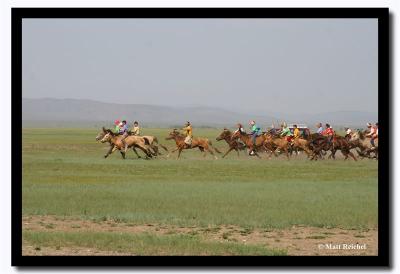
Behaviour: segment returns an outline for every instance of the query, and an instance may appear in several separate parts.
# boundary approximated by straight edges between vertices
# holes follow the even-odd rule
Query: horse
[[[217,153],[221,153],[218,149],[212,146],[212,142],[209,139],[205,138],[196,137],[192,139],[192,143],[193,144],[189,145],[184,142],[185,138],[185,136],[180,133],[175,128],[173,131],[169,133],[168,137],[166,137],[166,140],[174,140],[176,144],[177,147],[173,150],[170,152],[173,153],[178,150],[178,160],[180,157],[180,153],[181,155],[182,150],[186,149],[199,148],[200,151],[203,152],[203,157],[207,156],[206,155],[206,151],[210,153],[215,159],[219,159],[214,155],[213,148]]]
[[[158,155],[162,155],[159,150],[158,147],[159,146],[163,148],[166,152],[168,152],[168,148],[160,143],[158,142],[158,138],[155,136],[147,135],[143,135],[145,136],[139,136],[145,138],[148,140],[148,141],[152,150],[154,151],[153,155],[155,156]],[[132,136],[138,136],[136,135],[130,134],[130,132],[127,133],[131,135]]]
[[[289,159],[289,148],[290,144],[289,143],[285,138],[281,138],[280,136],[276,134],[266,133],[265,135],[264,146],[266,150],[270,150],[277,158],[276,150],[282,151],[286,154],[288,161]]]
[[[292,153],[294,149],[296,151],[296,155],[298,155],[298,149],[304,150],[309,157],[310,157],[312,153],[310,149],[309,148],[309,141],[303,138],[294,138],[291,145],[291,153]]]
[[[151,149],[153,150],[152,153],[154,156],[159,155],[163,155],[159,152],[158,145],[162,147],[164,150],[168,152],[168,148],[159,143],[157,137],[153,136],[140,136],[142,137],[146,139],[147,139],[150,144]],[[100,141],[107,133],[107,131],[104,126],[102,129],[98,134],[96,137],[96,141]],[[110,148],[109,150],[104,157],[106,158],[117,149],[111,142],[110,144]],[[128,131],[128,134],[134,136],[130,131]],[[135,150],[134,150],[138,157],[139,158],[141,158],[141,156],[137,154]]]
[[[110,141],[109,140],[110,147],[106,154],[105,153],[104,158],[106,158],[112,153],[116,150],[117,150],[117,147]],[[100,131],[96,137],[96,141],[98,141],[102,140],[107,133],[107,130],[103,127],[102,126],[102,131]],[[120,152],[123,158],[125,157],[124,153],[120,149]]]
[[[237,152],[238,158],[239,156],[239,150],[245,150],[246,146],[242,143],[236,140],[232,140],[232,137],[233,133],[229,130],[226,128],[224,128],[224,129],[218,137],[216,137],[216,141],[225,140],[229,146],[229,147],[228,151],[221,157],[224,158],[230,151],[234,150]]]
[[[340,150],[345,157],[345,161],[350,155],[356,162],[357,160],[353,154],[350,150],[353,147],[345,137],[339,135],[335,135],[333,138],[333,142],[332,151],[331,155],[328,157],[333,157],[331,158],[335,159],[335,154],[337,150]]]
[[[351,142],[357,143],[359,148],[362,150],[358,151],[359,155],[363,157],[369,157],[370,159],[370,152],[374,152],[376,160],[377,158],[378,160],[378,139],[377,137],[374,141],[374,146],[375,144],[374,148],[370,142],[371,138],[371,137],[365,135],[365,133],[366,132],[358,131],[351,134],[350,141]]]
[[[265,136],[264,135],[260,135],[256,137],[256,141],[254,146],[251,136],[249,135],[245,132],[240,129],[239,128],[236,132],[231,135],[231,140],[233,141],[239,138],[246,146],[249,150],[249,155],[251,155],[250,153],[253,151],[255,155],[259,158],[262,158],[258,155],[257,150],[261,148],[262,148],[266,149],[264,147]]]
[[[136,155],[140,158],[135,148],[139,148],[140,149],[145,153],[148,158],[152,158],[153,155],[149,147],[150,143],[149,142],[146,138],[138,136],[129,136],[124,139],[124,141],[126,145],[124,146],[121,140],[122,140],[122,135],[116,134],[114,133],[110,130],[106,130],[106,135],[100,140],[102,143],[109,142],[113,144],[121,153],[124,159],[125,159],[125,155],[127,150],[127,148],[132,148]]]
[[[354,155],[350,150],[351,147],[345,138],[341,136],[337,135],[333,136],[332,141],[329,140],[329,137],[320,135],[320,136],[315,139],[311,142],[310,141],[310,146],[313,150],[313,154],[310,160],[317,160],[316,156],[320,155],[322,150],[329,151],[331,151],[331,155],[328,157],[335,159],[335,154],[336,150],[340,150],[345,157],[344,161],[345,160],[348,159],[348,156],[351,156],[356,162],[357,160]]]

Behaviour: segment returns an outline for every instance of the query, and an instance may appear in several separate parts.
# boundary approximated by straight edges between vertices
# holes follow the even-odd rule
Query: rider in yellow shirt
[[[297,139],[301,137],[301,135],[300,131],[297,126],[298,125],[293,125],[294,129],[293,133],[294,139]]]
[[[189,146],[191,146],[192,143],[193,133],[192,134],[193,130],[192,127],[189,121],[187,121],[185,127],[181,129],[185,132],[186,137],[184,142]]]

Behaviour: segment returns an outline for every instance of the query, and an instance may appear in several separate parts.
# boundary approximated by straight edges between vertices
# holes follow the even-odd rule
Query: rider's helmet
[[[138,122],[136,121],[134,121],[134,125],[138,125]]]
[[[123,120],[122,122],[123,124],[127,124],[126,120]]]
[[[255,125],[255,121],[253,120],[251,120],[250,123],[250,125]]]
[[[115,120],[114,124],[117,125],[121,124],[120,123],[120,121],[119,120]]]
[[[189,120],[188,122],[187,120],[186,125],[189,126],[190,124]]]

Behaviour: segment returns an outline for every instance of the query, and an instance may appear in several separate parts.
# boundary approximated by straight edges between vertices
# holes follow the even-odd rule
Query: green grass
[[[128,152],[128,159],[122,160],[118,152],[106,159],[102,158],[109,145],[96,143],[95,138],[98,132],[94,130],[72,129],[23,129],[23,215],[43,215],[70,216],[88,219],[112,219],[126,222],[208,226],[222,224],[246,227],[284,228],[297,224],[320,227],[324,226],[350,228],[377,227],[377,198],[378,174],[377,162],[373,160],[363,160],[358,162],[338,160],[309,161],[301,157],[288,161],[282,156],[277,159],[267,160],[264,155],[262,160],[247,156],[242,151],[239,159],[234,152],[225,159],[213,160],[211,156],[203,158],[198,150],[183,151],[181,160],[176,160],[176,155],[167,159],[162,157],[152,160],[137,159],[132,152]],[[194,135],[209,137],[220,150],[226,151],[227,143],[214,141],[220,131],[216,129],[195,129]],[[174,147],[174,142],[164,140],[168,133],[169,129],[142,129],[145,135],[156,135],[161,143],[166,144],[170,149]]]
[[[52,247],[60,249],[60,247],[79,247],[94,248],[105,251],[114,251],[139,255],[248,255],[279,256],[286,255],[286,251],[282,250],[270,249],[263,245],[251,245],[228,242],[219,243],[203,241],[198,236],[192,235],[167,235],[159,236],[145,233],[132,235],[127,233],[110,233],[104,232],[100,233],[86,232],[71,232],[67,233],[61,232],[49,232],[51,233],[25,231],[23,234],[23,239],[38,250],[42,247]]]

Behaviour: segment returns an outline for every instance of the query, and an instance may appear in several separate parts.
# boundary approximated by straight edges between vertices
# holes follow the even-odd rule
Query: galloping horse
[[[309,141],[305,139],[301,138],[294,138],[292,143],[292,147],[291,154],[293,150],[296,150],[296,156],[298,153],[298,149],[301,149],[305,151],[308,156],[311,156],[312,153],[310,149],[309,148]]]
[[[213,148],[217,153],[221,153],[218,149],[212,146],[212,142],[209,139],[205,138],[201,138],[197,137],[193,138],[192,143],[193,144],[189,145],[184,142],[185,138],[185,136],[181,134],[175,129],[171,132],[170,132],[168,137],[166,137],[166,140],[171,140],[172,138],[175,142],[177,147],[170,153],[173,153],[178,150],[178,157],[176,158],[179,158],[181,153],[183,149],[186,149],[199,148],[200,151],[203,152],[203,157],[207,156],[206,155],[206,151],[207,151],[212,155],[213,155],[215,159],[219,159],[213,154]]]
[[[150,144],[151,149],[153,150],[152,153],[154,156],[159,155],[161,155],[160,151],[159,153],[158,145],[162,147],[164,150],[168,152],[168,150],[166,147],[159,143],[157,137],[153,136],[140,136],[142,137],[146,139],[147,139]],[[100,141],[107,133],[107,131],[103,126],[101,131],[100,131],[96,137],[96,141]],[[106,158],[117,149],[110,141],[110,148],[108,152],[106,153],[104,157]],[[140,158],[142,157],[137,154],[138,158]],[[129,132],[128,132],[129,134],[131,133]]]
[[[361,150],[362,151],[358,152],[362,157],[370,157],[369,154],[374,151],[376,159],[378,159],[378,138],[375,139],[374,142],[375,147],[374,148],[370,142],[370,140],[371,140],[369,136],[365,136],[365,132],[358,131],[353,133],[352,133],[350,138],[350,142],[353,142],[357,144]]]
[[[289,142],[284,138],[278,137],[278,135],[274,135],[270,133],[266,133],[265,136],[264,147],[269,150],[276,156],[277,156],[276,151],[278,148],[280,151],[284,151],[286,155],[288,160],[289,160],[289,151],[288,153],[289,146]]]
[[[152,157],[152,153],[150,150],[149,145],[150,145],[149,141],[145,138],[138,136],[129,136],[124,139],[126,145],[125,148],[121,140],[123,135],[119,135],[114,133],[110,130],[106,130],[106,134],[100,141],[103,143],[108,142],[114,145],[114,147],[120,151],[124,159],[125,159],[126,149],[131,147],[136,154],[137,155],[139,159],[140,157],[135,148],[139,148],[140,149],[145,153],[147,157],[151,158]],[[109,155],[105,155],[106,158]]]
[[[249,135],[245,132],[240,129],[239,128],[236,132],[231,135],[231,139],[232,141],[237,139],[238,137],[249,149],[249,156],[252,150],[254,153],[258,158],[262,158],[258,155],[257,150],[257,149],[264,148],[265,150],[264,145],[265,137],[266,136],[262,135],[256,137],[255,147],[254,145],[251,136]]]
[[[329,157],[335,159],[335,154],[336,150],[340,150],[345,157],[344,161],[345,160],[348,159],[348,156],[351,156],[356,162],[357,160],[353,154],[350,150],[351,146],[345,138],[341,136],[335,135],[332,140],[332,142],[330,142],[327,136],[320,136],[311,142],[310,145],[313,151],[313,154],[310,160],[317,160],[317,158],[316,157],[320,155],[322,150],[329,151],[331,151],[331,155]]]
[[[246,146],[242,143],[237,141],[238,140],[232,140],[232,137],[233,133],[229,130],[226,128],[224,128],[224,129],[221,133],[216,139],[217,141],[224,140],[226,141],[229,146],[229,150],[221,157],[224,158],[230,151],[234,150],[237,152],[238,158],[239,156],[239,150],[245,150]]]

